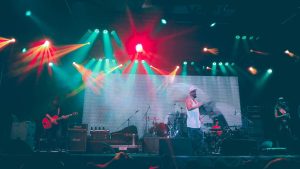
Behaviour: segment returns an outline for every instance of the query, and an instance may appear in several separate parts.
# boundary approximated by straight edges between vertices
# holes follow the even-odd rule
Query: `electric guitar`
[[[288,124],[291,117],[289,113],[284,109],[283,108],[279,108],[278,111],[282,114],[276,117],[278,118],[276,118],[279,122],[280,128],[283,129],[283,128],[288,129],[289,127],[289,125]]]
[[[65,115],[60,117],[56,115],[55,115],[51,118],[55,121],[54,122],[50,122],[52,121],[48,118],[46,117],[43,118],[42,123],[44,129],[48,129],[52,128],[53,124],[56,125],[58,125],[57,121],[58,122],[60,120],[67,119],[72,116],[74,116],[78,114],[78,112],[74,112],[68,115]]]

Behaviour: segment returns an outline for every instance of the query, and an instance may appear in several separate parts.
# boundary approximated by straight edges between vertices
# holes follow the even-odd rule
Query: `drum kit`
[[[162,123],[157,123],[156,120],[153,120],[153,126],[149,129],[149,133],[156,136],[161,137],[174,138],[185,137],[187,136],[186,119],[186,114],[177,112],[178,113],[171,113],[167,115],[167,119],[166,122]]]
[[[187,130],[186,119],[187,117],[185,113],[172,113],[168,114],[167,119],[165,123],[157,123],[156,120],[157,119],[153,120],[153,126],[149,129],[149,133],[154,136],[160,137],[173,138],[187,138]],[[238,131],[237,126],[221,126],[215,127],[217,126],[212,123],[204,123],[203,122],[202,127],[204,134],[204,142],[208,152],[212,154],[219,154],[221,149],[222,144],[224,140],[235,136]]]

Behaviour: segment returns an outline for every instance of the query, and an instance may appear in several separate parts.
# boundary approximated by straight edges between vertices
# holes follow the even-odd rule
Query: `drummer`
[[[223,135],[222,134],[222,130],[220,124],[219,126],[219,122],[216,118],[214,121],[214,125],[211,127],[211,131],[213,132],[217,132],[215,133],[219,136]]]

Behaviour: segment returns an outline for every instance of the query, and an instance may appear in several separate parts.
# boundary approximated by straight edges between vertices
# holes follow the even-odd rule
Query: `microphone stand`
[[[150,110],[150,106],[149,104],[147,111],[145,112],[146,120],[146,126],[144,134],[147,134],[148,132],[148,111]]]
[[[133,114],[129,117],[127,118],[129,119],[125,119],[127,120],[123,122],[119,128],[122,127],[127,121],[127,125],[129,125],[126,127],[129,127],[130,119],[134,116],[140,111],[138,110],[136,110],[134,114]]]

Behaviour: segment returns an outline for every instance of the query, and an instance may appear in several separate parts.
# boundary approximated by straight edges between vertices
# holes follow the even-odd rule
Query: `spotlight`
[[[166,23],[167,25],[167,20],[163,18],[161,19],[161,23],[165,25]]]
[[[135,60],[136,65],[139,61],[137,60]]]
[[[211,23],[210,27],[214,27],[216,24],[216,22],[212,22],[214,23]]]
[[[247,39],[247,36],[243,35],[245,36],[242,36],[242,39],[245,40]]]
[[[186,65],[187,65],[187,61],[184,61],[183,64]]]
[[[208,48],[204,47],[203,50],[205,52],[209,51],[208,50]]]
[[[191,62],[191,65],[194,65],[195,63],[196,62]]]
[[[11,43],[12,43],[16,42],[15,38],[13,38],[8,41]]]
[[[74,62],[71,64],[76,65],[76,62]]]
[[[235,36],[236,39],[240,39],[240,36],[238,35]]]
[[[208,66],[207,65],[206,70],[210,70],[212,69]]]
[[[219,62],[219,66],[223,65],[223,63],[221,62]]]
[[[249,40],[253,40],[254,38],[254,36],[250,36],[249,39]]]
[[[54,63],[50,62],[47,64],[51,67],[54,65],[52,64]]]
[[[100,32],[99,29],[95,29],[94,31],[95,33],[99,33]]]
[[[225,66],[229,66],[229,63],[227,62],[225,62]]]
[[[109,59],[105,59],[106,62],[109,62]]]
[[[143,47],[142,44],[138,43],[135,47],[137,53],[138,51],[138,53],[143,51]]]
[[[233,62],[232,61],[231,66],[234,66],[236,64]]]
[[[218,63],[214,62],[213,61],[213,65],[216,65]]]
[[[273,72],[271,68],[270,68],[266,71],[270,74]]]
[[[289,50],[285,50],[285,53],[288,54],[290,53]]]
[[[51,43],[47,40],[46,40],[43,45],[46,47],[48,47],[50,44]]]
[[[144,59],[143,61],[142,59],[142,63],[145,63]]]
[[[22,53],[24,53],[28,50],[25,48],[24,48],[22,49]]]
[[[108,30],[104,29],[106,30],[103,30],[103,33],[106,34],[108,33]]]
[[[177,66],[176,65],[176,69],[179,69],[181,67]]]
[[[31,14],[32,14],[30,10],[27,10],[25,13],[26,16],[31,16]]]
[[[102,62],[102,58],[100,58],[99,61]]]
[[[257,69],[255,67],[251,66],[248,68],[248,70],[252,75],[256,75],[257,73]]]
[[[85,44],[89,45],[92,43],[88,42]]]

